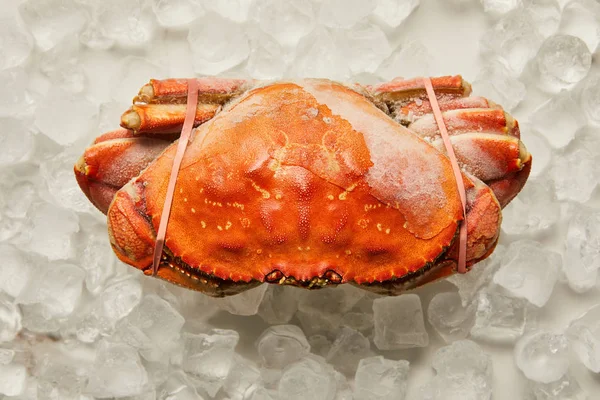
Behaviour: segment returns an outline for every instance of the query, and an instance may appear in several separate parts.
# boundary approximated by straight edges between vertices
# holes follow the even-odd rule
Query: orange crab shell
[[[270,276],[304,281],[323,276],[336,277],[339,283],[348,282],[363,283],[382,282],[414,273],[435,262],[451,245],[463,216],[458,191],[449,160],[441,153],[389,117],[363,96],[341,84],[319,80],[309,80],[299,83],[279,83],[251,90],[196,130],[186,151],[178,177],[165,243],[166,253],[180,265],[231,282],[264,282]],[[109,230],[114,249],[121,260],[145,271],[150,269],[154,244],[176,147],[171,145],[150,166],[118,192],[108,212]],[[489,218],[490,234],[480,256],[491,250],[497,236],[500,215],[499,210]],[[184,276],[162,268],[158,275],[185,286],[191,286]]]

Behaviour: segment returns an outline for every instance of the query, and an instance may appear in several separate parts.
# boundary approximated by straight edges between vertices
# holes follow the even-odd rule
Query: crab
[[[216,297],[232,295],[265,283],[297,286],[312,289],[348,283],[381,294],[394,295],[453,274],[457,268],[459,228],[465,218],[456,181],[421,78],[399,79],[376,85],[345,84],[323,79],[267,82],[208,77],[196,79],[200,88],[192,134],[178,174],[161,261],[155,276],[169,282]],[[89,200],[107,216],[109,240],[119,260],[153,276],[153,253],[177,141],[186,113],[187,79],[152,80],[141,88],[132,105],[121,117],[121,128],[99,136],[74,165],[76,179]],[[520,138],[519,123],[493,101],[471,95],[471,85],[460,76],[444,76],[431,79],[463,177],[467,198],[467,269],[491,255],[499,238],[503,208],[516,196],[528,180],[532,158]]]

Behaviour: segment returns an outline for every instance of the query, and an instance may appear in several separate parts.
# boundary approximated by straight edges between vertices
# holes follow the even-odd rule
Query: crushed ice
[[[204,1],[200,0],[28,0],[6,3],[0,26],[0,149],[0,395],[20,400],[118,398],[133,400],[184,399],[271,400],[290,399],[489,399],[511,390],[512,398],[547,400],[593,398],[600,388],[581,372],[600,373],[600,315],[598,285],[600,262],[600,211],[597,186],[600,182],[600,77],[597,62],[600,39],[600,4],[594,0],[452,0],[441,6],[455,17],[440,22],[450,27],[466,11],[487,24],[482,35],[471,39],[479,45],[479,67],[464,77],[473,82],[474,94],[489,97],[519,118],[524,142],[535,159],[526,189],[505,209],[501,240],[493,255],[467,274],[396,297],[381,297],[347,286],[310,292],[288,287],[262,286],[227,299],[214,299],[145,277],[116,260],[107,238],[105,221],[77,188],[71,168],[83,149],[101,132],[116,128],[128,101],[149,78],[211,74],[262,79],[309,76],[370,83],[440,71],[459,74],[452,61],[463,56],[461,42],[441,56],[430,37],[413,34],[426,22],[432,6],[419,1],[263,0]],[[493,386],[508,367],[523,380],[510,388]],[[512,364],[495,365],[499,354],[514,359]]]

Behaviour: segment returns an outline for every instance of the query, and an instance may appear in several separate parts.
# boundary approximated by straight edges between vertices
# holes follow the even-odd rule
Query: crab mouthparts
[[[179,258],[174,256],[165,248],[156,275],[157,277],[187,288],[200,291],[212,296],[219,297],[234,294],[265,283],[294,286],[310,289],[319,289],[328,286],[335,286],[343,282],[342,276],[333,270],[327,270],[322,275],[303,280],[290,276],[286,276],[279,269],[275,269],[266,275],[262,281],[258,280],[252,280],[249,282],[242,282],[220,278],[202,271],[189,265]],[[149,276],[153,275],[153,268],[150,266],[143,270],[144,274]]]

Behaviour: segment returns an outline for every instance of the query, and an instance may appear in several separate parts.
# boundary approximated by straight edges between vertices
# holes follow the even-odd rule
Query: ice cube
[[[247,36],[243,30],[239,25],[216,14],[209,14],[200,21],[191,25],[188,36],[188,40],[190,47],[194,69],[198,74],[213,75],[221,73],[241,63],[248,57],[250,50]]]
[[[58,260],[72,258],[75,254],[74,243],[75,235],[79,230],[79,220],[77,215],[71,211],[46,203],[42,203],[35,206],[32,211],[30,218],[33,226],[30,232],[29,250],[45,256],[52,260]]]
[[[482,3],[485,12],[493,16],[498,16],[509,12],[517,9],[522,4],[522,0],[481,0],[481,5]]]
[[[13,361],[15,354],[15,350],[3,348],[1,349],[0,350],[0,364],[5,365],[6,365]]]
[[[554,184],[554,188],[558,200],[570,200],[579,203],[584,203],[588,201],[600,181],[598,164],[595,159],[595,155],[590,148],[571,148],[556,157],[549,170],[549,174]]]
[[[290,56],[286,55],[281,45],[272,37],[263,33],[260,30],[251,36],[251,49],[246,67],[246,71],[255,79],[276,79],[281,78],[288,66]]]
[[[233,296],[229,296],[224,298],[214,299],[214,303],[218,305],[222,309],[234,315],[243,315],[247,316],[252,315],[256,315],[263,298],[267,289],[268,284],[261,284],[263,285],[245,291],[239,294]]]
[[[483,66],[473,84],[473,92],[478,96],[482,96],[500,104],[508,111],[513,110],[516,106],[520,104],[525,97],[526,93],[525,85],[517,79],[511,76],[511,72],[502,64],[496,61]]]
[[[400,2],[393,0],[384,0],[378,2],[373,14],[391,27],[396,28],[404,22],[420,4],[420,0],[409,0]]]
[[[557,221],[560,214],[560,205],[556,199],[555,195],[547,181],[531,179],[519,194],[503,211],[503,217],[502,230],[509,234],[534,234],[551,228]]]
[[[467,373],[453,376],[441,375],[436,375],[428,384],[421,386],[420,391],[419,400],[491,400],[492,396],[492,390],[491,383],[481,374],[472,374]]]
[[[63,321],[59,318],[55,318],[47,312],[43,304],[35,303],[37,304],[24,304],[20,305],[22,316],[22,326],[27,330],[32,332],[45,334],[57,332],[60,328]]]
[[[267,328],[261,335],[257,341],[256,345],[258,352],[263,364],[266,368],[277,369],[281,369],[307,355],[310,351],[310,346],[304,334],[300,328],[294,325],[279,325]]]
[[[165,351],[173,347],[174,343],[179,337],[180,332],[184,322],[183,317],[166,301],[154,294],[149,294],[144,297],[139,305],[130,313],[124,318],[120,320],[117,324],[118,337],[125,343],[141,349],[157,349]]]
[[[11,185],[7,191],[5,199],[6,203],[4,209],[4,214],[9,217],[21,220],[26,218],[29,209],[34,202],[39,201],[38,190],[36,187],[37,179],[25,176],[13,179],[4,177],[4,181],[11,180]],[[26,137],[23,141],[27,142]]]
[[[72,313],[78,303],[81,296],[83,279],[85,274],[80,268],[74,265],[65,263],[45,263],[38,267],[26,286],[15,300],[16,304],[39,304],[47,318],[65,317]]]
[[[235,354],[231,369],[223,385],[223,389],[231,398],[231,400],[242,400],[247,399],[249,395],[259,387],[260,379],[260,370],[249,360],[247,360]]]
[[[108,237],[105,232],[105,227],[87,233],[80,241],[78,256],[79,264],[86,272],[86,287],[91,294],[96,294],[102,290],[106,281],[114,272],[114,268],[116,259],[114,253],[111,248]]]
[[[559,27],[561,16],[561,8],[557,0],[523,0],[524,9],[531,17],[534,22],[536,27],[542,36],[547,37],[555,33]]]
[[[365,19],[374,11],[376,4],[374,0],[331,0],[326,2],[322,2],[319,12],[319,22],[327,27],[336,28],[343,28],[347,29],[352,27],[359,22]],[[384,8],[389,7],[389,5],[381,4],[380,7]]]
[[[404,360],[392,360],[386,359],[382,356],[374,356],[360,360],[355,377],[355,387],[354,400],[401,400],[405,398],[407,386],[407,378],[409,370],[409,362]]]
[[[183,371],[176,371],[171,373],[166,380],[156,391],[156,400],[204,400],[204,398],[198,394],[193,384]]]
[[[31,350],[32,356],[31,363],[33,367],[30,371],[31,375],[37,378],[38,393],[43,393],[49,398],[64,398],[68,399],[77,398],[86,388],[89,376],[92,371],[97,354],[96,349],[91,348],[73,341],[38,341]]]
[[[2,87],[2,92],[0,98],[0,117],[7,116],[13,117],[20,114],[27,109],[27,106],[29,99],[27,92],[28,82],[29,78],[27,73],[21,68],[17,67],[0,71],[0,87]]]
[[[500,262],[506,250],[505,246],[501,245],[497,245],[495,251],[487,258],[481,262],[477,263],[467,274],[455,274],[446,279],[458,288],[458,292],[462,302],[463,307],[467,307],[477,295],[479,291],[491,281],[494,274],[500,266]]]
[[[0,294],[0,343],[12,341],[21,330],[21,314],[19,309],[6,294]]]
[[[559,32],[565,34],[575,36],[583,40],[586,44],[590,52],[595,52],[600,42],[600,29],[597,28],[600,26],[600,5],[597,1],[591,0],[570,0],[563,7]]]
[[[77,37],[67,37],[57,44],[56,46],[42,54],[40,60],[40,69],[43,74],[46,75],[53,84],[71,93],[79,93],[83,91],[87,83],[85,73],[79,56],[80,52],[80,43]]]
[[[293,46],[297,44],[300,39],[308,34],[313,28],[315,24],[315,19],[313,7],[311,2],[306,2],[271,0],[255,0],[251,14],[252,18],[257,21],[262,30],[273,37],[283,46]]]
[[[492,358],[475,343],[469,340],[459,340],[448,346],[440,348],[434,355],[432,365],[437,374],[430,383],[421,388],[421,398],[429,400],[446,399],[456,400],[471,399],[475,400],[490,399],[492,394],[493,373]]]
[[[327,362],[333,365],[339,371],[348,376],[353,375],[356,371],[358,364],[360,360],[371,355],[369,339],[359,332],[346,326],[342,326],[326,357]]]
[[[26,387],[27,371],[25,366],[17,363],[12,363],[7,365],[0,365],[0,394],[11,397],[12,396],[17,396],[24,392]]]
[[[532,164],[530,175],[531,178],[539,178],[547,169],[548,165],[550,165],[552,161],[553,151],[547,139],[534,128],[530,125],[524,124],[521,126],[522,138],[527,144],[527,148],[531,154],[536,154],[536,162]]]
[[[121,116],[128,107],[127,103],[123,101],[112,101],[100,104],[99,113],[98,132],[107,132],[115,129],[119,125]],[[131,93],[128,94],[131,96]]]
[[[33,48],[33,39],[25,29],[15,20],[5,18],[0,21],[0,70],[16,67],[25,63],[29,58]]]
[[[298,307],[298,303],[299,289],[290,286],[274,285],[268,285],[265,294],[259,307],[258,314],[264,321],[270,324],[285,324],[291,320]]]
[[[140,47],[148,43],[155,36],[156,24],[155,15],[149,7],[146,7],[147,3],[145,0],[134,0],[126,2],[119,0],[105,0],[97,4],[100,4],[96,11],[97,23],[105,36],[115,41],[117,45],[127,48],[134,47]]]
[[[589,398],[587,394],[582,389],[577,381],[569,374],[556,381],[547,384],[531,381],[529,381],[529,388],[535,400],[588,400]]]
[[[97,121],[97,106],[82,96],[69,93],[58,87],[54,87],[49,90],[47,95],[37,109],[35,119],[35,125],[40,131],[60,145],[65,146],[73,144],[76,140],[90,133]]]
[[[208,9],[219,14],[223,17],[231,20],[237,22],[245,22],[248,18],[249,10],[254,0],[222,0],[217,2],[207,2],[203,5]]]
[[[420,76],[426,76],[430,75],[430,69],[433,59],[425,46],[419,40],[406,40],[393,50],[392,54],[381,64],[377,70],[377,75],[387,80],[392,80],[401,76],[407,77]]]
[[[263,387],[258,387],[252,394],[249,398],[248,400],[278,400],[277,394],[273,391],[268,390]]]
[[[123,343],[110,343],[103,340],[98,347],[98,353],[94,363],[93,372],[89,376],[89,380],[86,392],[91,395],[97,397],[115,397],[134,396],[142,393],[144,388],[148,382],[148,375],[141,361],[137,351],[133,348]]]
[[[118,280],[109,284],[98,296],[87,311],[77,323],[77,335],[80,340],[86,342],[94,341],[99,334],[108,335],[113,331],[117,322],[129,314],[140,302],[142,295],[142,291],[141,286],[138,280],[134,278]]]
[[[497,57],[505,63],[508,68],[509,73],[514,77],[520,76],[528,62],[535,56],[543,40],[537,29],[533,20],[529,13],[525,13],[520,9],[511,12],[502,17],[491,29],[484,33],[480,43],[482,51],[482,55],[488,57]]]
[[[588,122],[596,126],[600,126],[600,74],[595,74],[588,76],[581,91],[580,100],[581,107],[587,118]]]
[[[539,74],[539,87],[543,90],[551,92],[557,92],[563,89],[570,89],[577,83],[587,76],[591,66],[591,54],[585,43],[577,37],[568,35],[557,34],[546,39],[540,48],[536,57],[536,61]]]
[[[361,299],[365,294],[364,290],[348,285],[342,285],[335,287],[328,287],[324,289],[316,291],[307,291],[299,292],[300,296],[300,300],[298,306],[299,310],[306,311],[320,311],[325,313],[338,314],[342,314],[351,310]]]
[[[371,304],[370,311],[364,312],[362,310],[352,311],[344,314],[340,322],[340,325],[344,325],[363,333],[372,330],[373,324],[373,318],[372,301]]]
[[[587,208],[580,208],[578,207],[570,218],[566,235],[566,239],[565,243],[566,249],[563,255],[563,270],[567,278],[569,286],[577,292],[581,293],[590,290],[596,286],[598,271],[600,267],[600,221],[600,213],[591,210]]]
[[[493,376],[493,370],[492,359],[489,354],[483,351],[479,345],[470,340],[459,340],[449,345],[441,348],[436,351],[433,357],[432,366],[436,371],[438,375],[455,376],[467,373],[472,374],[479,374],[485,378],[485,380],[491,383]]]
[[[107,30],[101,24],[98,19],[103,10],[103,4],[98,2],[92,4],[90,7],[91,18],[79,35],[79,39],[81,43],[89,48],[97,50],[107,50],[114,46],[115,40],[108,36]]]
[[[318,27],[300,41],[296,49],[296,58],[292,64],[291,71],[288,73],[294,78],[312,77],[317,78],[326,78],[340,80],[347,80],[351,75],[348,64],[348,60],[332,34],[325,27]]]
[[[357,74],[365,72],[374,73],[381,63],[391,54],[392,50],[385,34],[377,25],[366,23],[359,23],[349,31],[337,31],[336,34],[339,45],[347,58],[348,64],[352,73]]]
[[[10,297],[15,297],[19,296],[31,278],[34,272],[30,261],[23,252],[19,251],[17,248],[6,243],[0,243],[0,254],[2,254],[2,263],[0,263],[0,291],[7,293]]]
[[[585,366],[595,373],[600,373],[600,306],[594,306],[579,317],[571,321],[566,334],[570,342],[571,348]]]
[[[278,391],[279,395],[282,399],[295,400],[314,399],[312,400],[333,400],[336,389],[336,383],[334,377],[334,371],[322,360],[315,356],[313,357],[306,357],[286,367],[280,380],[278,386]]]
[[[446,343],[450,343],[456,340],[463,339],[467,337],[474,322],[474,307],[472,303],[467,307],[463,307],[460,295],[456,292],[448,292],[444,293],[439,293],[434,296],[429,304],[427,313],[429,322]]]
[[[378,349],[383,350],[389,350],[402,349],[416,347],[426,347],[429,342],[429,338],[424,326],[423,312],[419,296],[415,294],[405,294],[395,297],[384,297],[375,299],[373,303],[374,317],[374,332],[375,330],[374,342]]]
[[[336,387],[335,400],[353,400],[353,391],[346,377],[338,371],[334,371],[334,378],[336,382]]]
[[[567,146],[573,139],[577,131],[585,125],[586,119],[579,105],[574,99],[572,93],[568,92],[563,92],[551,98],[536,109],[530,117],[530,121],[537,131],[544,135],[544,136],[554,148],[561,148]]]
[[[471,336],[475,339],[483,341],[502,343],[513,343],[524,333],[527,316],[526,300],[515,298],[487,290],[484,290],[478,293],[477,300],[477,307],[475,323],[471,331]]]
[[[144,58],[132,56],[128,56],[122,60],[118,70],[112,80],[114,89],[111,93],[114,100],[119,103],[125,99],[131,98],[133,95],[137,94],[142,86],[149,82],[150,79],[159,79],[164,78],[165,73],[162,67]],[[113,125],[108,129],[112,130],[120,121],[120,114],[119,118],[113,121]],[[120,113],[122,114],[127,108],[123,108]]]
[[[316,291],[305,291],[300,293],[297,316],[304,331],[307,335],[324,334],[334,337],[344,314],[354,307],[354,305],[365,295],[362,291],[349,285],[343,285],[336,287],[331,287]]]
[[[40,174],[44,179],[50,195],[48,200],[52,201],[55,205],[70,209],[82,213],[87,213],[96,212],[92,205],[79,186],[73,175],[73,168],[74,160],[77,160],[81,153],[80,146],[75,145],[44,160],[40,165]],[[79,132],[80,135],[85,132]]]
[[[564,335],[542,330],[529,333],[523,336],[516,344],[514,352],[517,366],[524,373],[526,377],[537,382],[548,383],[553,382],[563,377],[566,373],[569,367],[569,350],[567,340]]]
[[[312,353],[322,357],[326,357],[331,347],[332,343],[326,336],[318,334],[311,336],[307,339],[310,345],[310,348]]]
[[[531,303],[539,307],[545,305],[551,295],[558,278],[558,273],[562,264],[561,255],[543,247],[539,242],[525,240],[511,243],[503,259],[502,265],[494,276],[494,282],[503,287],[515,296],[526,299]]]
[[[70,36],[74,36],[82,30],[87,21],[87,16],[84,9],[80,3],[67,0],[28,0],[20,4],[19,9],[20,14],[23,20],[34,36],[37,46],[43,50],[47,50],[53,47],[64,38]]]
[[[21,120],[13,118],[0,118],[0,126],[2,126],[0,133],[0,148],[2,148],[0,155],[0,167],[8,166],[14,164],[30,161],[34,151],[34,137],[31,131]]]
[[[232,330],[225,330],[215,329],[207,334],[196,334],[184,333],[183,337],[185,346],[182,364],[182,368],[193,378],[196,386],[200,387],[204,390],[213,398],[223,385],[232,367],[234,350],[239,340],[239,336],[237,332]]]
[[[203,15],[204,11],[202,4],[199,0],[153,0],[152,7],[159,24],[165,27],[177,27],[186,25]]]

